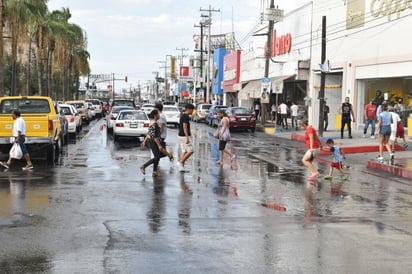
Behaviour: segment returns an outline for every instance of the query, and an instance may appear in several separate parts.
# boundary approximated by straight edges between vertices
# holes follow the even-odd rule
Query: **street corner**
[[[389,173],[396,176],[408,179],[412,179],[412,161],[403,161],[404,159],[399,160],[395,160],[394,164],[390,164],[390,162],[385,162],[387,161],[382,162],[372,159],[373,160],[368,160],[367,165],[367,167],[373,169]]]

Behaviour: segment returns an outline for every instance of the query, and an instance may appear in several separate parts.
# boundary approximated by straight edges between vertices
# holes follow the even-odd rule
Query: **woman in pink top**
[[[319,173],[314,167],[312,163],[312,161],[316,158],[320,151],[321,144],[315,129],[310,125],[308,125],[308,121],[306,120],[301,122],[301,126],[305,131],[304,137],[306,145],[307,151],[303,157],[302,159],[302,163],[310,170],[311,174],[309,178],[310,179],[315,179],[319,174]]]

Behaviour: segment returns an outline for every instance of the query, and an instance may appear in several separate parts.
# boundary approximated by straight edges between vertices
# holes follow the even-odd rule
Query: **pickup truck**
[[[13,109],[18,109],[26,123],[26,144],[30,154],[42,153],[50,164],[54,162],[63,144],[63,139],[61,131],[60,117],[51,98],[44,96],[10,96],[8,97],[0,97],[0,151],[5,154],[8,154],[12,141],[12,132],[14,121],[11,114]]]

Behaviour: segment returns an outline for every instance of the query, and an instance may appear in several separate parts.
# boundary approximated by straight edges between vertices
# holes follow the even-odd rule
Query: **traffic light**
[[[128,76],[125,76],[125,81],[127,84],[128,80]]]

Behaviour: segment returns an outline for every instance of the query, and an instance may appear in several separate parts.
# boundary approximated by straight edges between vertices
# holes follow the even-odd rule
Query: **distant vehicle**
[[[139,110],[121,110],[117,116],[113,126],[113,138],[116,142],[120,137],[143,137],[147,135],[150,121],[147,114],[143,111]]]
[[[146,103],[141,106],[141,110],[147,113],[148,115],[155,107],[155,105],[154,104]]]
[[[206,117],[206,123],[212,127],[218,126],[218,118],[217,113],[219,109],[221,109],[225,110],[229,107],[222,105],[213,105],[209,110],[209,112],[207,116]]]
[[[130,106],[116,106],[112,108],[108,116],[107,118],[106,116],[106,122],[107,130],[110,134],[113,130],[113,126],[118,115],[120,111],[125,110],[134,110],[134,108]]]
[[[88,106],[89,114],[89,119],[91,120],[95,119],[96,115],[95,110],[95,108],[91,102],[86,102],[87,106]]]
[[[172,101],[165,101],[163,104],[164,106],[169,105],[176,106],[176,102]]]
[[[173,125],[176,127],[178,127],[180,122],[180,114],[181,114],[178,108],[179,107],[168,105],[164,106],[163,107],[163,111],[162,111],[166,116],[168,126],[169,125]]]
[[[110,109],[110,111],[112,107],[117,106],[130,106],[134,108],[135,109],[136,109],[136,105],[134,101],[135,100],[121,99],[114,99],[111,104]]]
[[[196,112],[192,116],[192,120],[195,122],[205,121],[206,117],[209,112],[210,107],[211,109],[212,104],[200,103],[202,104],[198,104],[196,108]]]
[[[255,113],[250,110],[249,108],[241,107],[231,107],[227,109],[226,108],[226,113],[229,117],[229,128],[232,129],[242,129],[246,130],[250,129],[252,131],[250,132],[255,132],[256,124],[256,118]]]
[[[93,103],[91,104],[95,107],[94,108],[95,117],[102,117],[102,102],[100,100],[96,99],[87,99],[84,101],[88,102]]]

